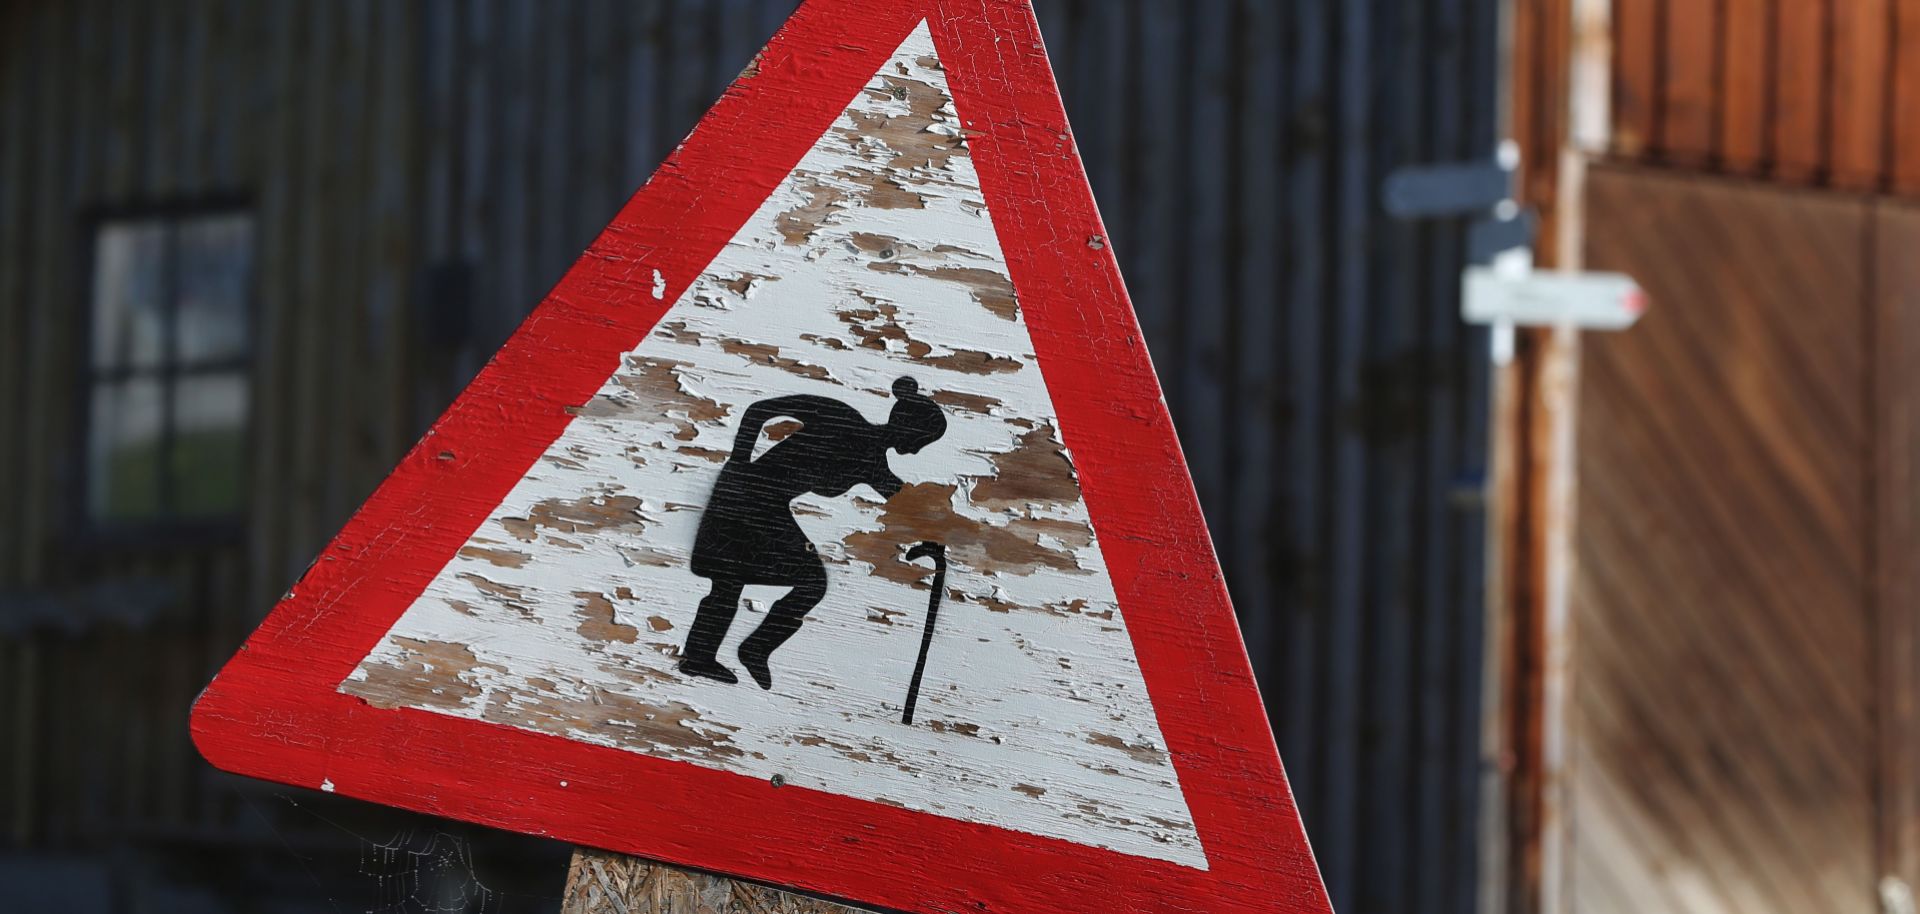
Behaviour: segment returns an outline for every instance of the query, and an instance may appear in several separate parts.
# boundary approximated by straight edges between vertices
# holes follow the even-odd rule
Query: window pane
[[[245,372],[236,371],[180,377],[175,386],[175,440],[170,467],[174,514],[183,517],[202,517],[232,514],[243,505],[247,413],[250,393]]]
[[[151,368],[160,362],[163,347],[165,227],[156,223],[108,223],[96,235],[93,270],[93,298],[92,363],[97,368]]]
[[[88,502],[90,514],[97,519],[120,521],[150,519],[159,515],[160,448],[162,421],[160,384],[154,378],[141,378],[122,383],[95,386],[91,403],[89,450]]]
[[[249,332],[247,299],[252,267],[252,224],[243,214],[196,218],[178,224],[179,287],[178,337],[179,357],[186,365],[244,357]]]

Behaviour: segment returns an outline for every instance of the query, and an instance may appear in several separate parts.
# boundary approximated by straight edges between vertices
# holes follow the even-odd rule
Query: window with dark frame
[[[92,237],[86,405],[84,499],[86,521],[95,528],[117,528],[215,523],[237,519],[244,505],[245,452],[251,395],[252,285],[255,223],[243,210],[201,210],[107,218],[96,223]]]

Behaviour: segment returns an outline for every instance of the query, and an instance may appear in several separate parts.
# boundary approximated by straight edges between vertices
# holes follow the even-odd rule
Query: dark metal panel
[[[1463,256],[1461,221],[1393,222],[1380,205],[1383,176],[1401,167],[1486,158],[1494,137],[1497,0],[1037,0],[1079,145],[1167,387],[1298,798],[1343,912],[1470,911],[1475,887],[1483,524],[1474,498],[1487,456],[1486,334],[1458,325],[1455,278]],[[0,150],[0,164],[37,174],[89,142],[107,173],[73,188],[92,203],[150,194],[164,186],[250,185],[262,219],[262,405],[284,418],[261,424],[260,482],[252,519],[254,561],[233,585],[205,557],[107,566],[60,554],[43,563],[13,531],[0,531],[8,582],[62,572],[184,574],[209,618],[251,618],[312,558],[312,550],[570,264],[590,235],[654,169],[793,6],[793,0],[585,0],[553,6],[506,0],[419,4],[404,45],[348,42],[367,6],[218,3],[228,21],[187,23],[170,0],[60,24],[116,50],[74,135]],[[0,271],[11,353],[0,439],[0,467],[48,467],[52,444],[19,432],[48,424],[31,340],[48,336],[38,274]],[[402,332],[390,405],[369,378],[325,361],[330,351],[361,352],[396,295],[408,313],[426,313],[429,295],[470,316],[473,330],[439,351],[424,333]],[[59,55],[10,57],[0,109],[40,124]],[[0,191],[0,239],[37,258],[29,227],[61,224],[59,193]],[[401,198],[419,207],[396,254],[367,245],[369,198],[387,215]],[[141,709],[184,702],[191,678],[164,664],[137,674],[155,682]],[[177,758],[141,787],[140,809],[171,809],[156,798],[196,769]],[[58,659],[97,676],[127,658],[76,644]],[[351,377],[360,396],[321,398],[338,377]],[[56,715],[45,670],[40,674],[38,715]],[[232,620],[192,644],[239,638]],[[153,100],[163,85],[189,88],[181,101]],[[365,115],[405,128],[395,142]],[[242,97],[220,94],[227,80],[251,84]],[[127,711],[102,712],[100,727],[124,724]],[[206,816],[227,816],[232,803],[206,803]],[[63,773],[66,799],[85,785]],[[141,157],[156,142],[165,161]]]
[[[1227,464],[1237,444],[1228,417],[1239,398],[1226,382],[1232,367],[1226,341],[1231,330],[1234,268],[1229,241],[1237,149],[1232,142],[1237,60],[1231,49],[1237,4],[1232,0],[1189,0],[1184,8],[1191,22],[1186,38],[1192,79],[1181,105],[1189,122],[1174,135],[1185,137],[1187,187],[1181,192],[1186,211],[1178,230],[1185,244],[1173,252],[1184,261],[1166,308],[1173,314],[1178,340],[1159,344],[1158,351],[1174,355],[1182,397],[1173,403],[1182,418],[1179,428],[1195,484],[1213,531],[1229,530],[1232,516],[1244,508],[1238,500],[1226,498]]]
[[[1287,49],[1292,63],[1291,98],[1279,116],[1293,128],[1285,146],[1286,184],[1281,204],[1288,213],[1287,284],[1277,297],[1286,320],[1280,353],[1284,353],[1287,389],[1280,433],[1288,442],[1287,459],[1275,472],[1285,483],[1283,563],[1275,570],[1288,599],[1278,610],[1286,621],[1285,680],[1265,685],[1271,692],[1270,711],[1310,835],[1318,842],[1320,823],[1335,813],[1323,800],[1319,684],[1325,664],[1320,638],[1327,622],[1327,585],[1322,518],[1325,416],[1332,405],[1323,391],[1322,358],[1327,289],[1329,219],[1324,204],[1330,166],[1329,108],[1331,104],[1329,18],[1338,6],[1331,0],[1301,0],[1293,4]]]
[[[1280,459],[1283,369],[1275,350],[1282,341],[1283,316],[1277,302],[1284,274],[1282,264],[1286,243],[1285,214],[1279,205],[1283,177],[1280,167],[1287,132],[1278,115],[1286,95],[1287,71],[1283,57],[1284,12],[1276,3],[1244,3],[1238,23],[1239,41],[1235,53],[1246,61],[1238,72],[1236,189],[1233,264],[1236,271],[1232,337],[1235,361],[1231,384],[1236,398],[1232,414],[1238,439],[1228,458],[1229,486],[1237,506],[1219,540],[1220,552],[1257,679],[1267,685],[1269,703],[1281,672],[1280,599],[1285,586],[1275,579],[1286,564],[1279,520],[1282,484],[1275,469]]]

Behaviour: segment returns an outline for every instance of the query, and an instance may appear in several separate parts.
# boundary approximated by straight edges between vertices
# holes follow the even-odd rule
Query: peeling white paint
[[[664,300],[667,292],[667,282],[662,272],[656,269],[653,273],[652,295],[655,300]]]
[[[319,787],[322,792],[331,793],[336,792],[336,785],[328,778],[324,778]]]
[[[372,702],[516,726],[699,765],[1202,868],[1205,858],[1150,703],[1033,349],[930,36],[923,25],[607,383],[341,688]],[[686,569],[695,528],[745,407],[767,397],[807,393],[843,400],[880,424],[891,407],[890,383],[908,373],[946,407],[949,433],[918,456],[891,455],[891,466],[911,487],[889,505],[864,486],[841,498],[800,497],[793,510],[829,567],[829,593],[774,661],[774,690],[683,677],[676,656],[708,583]],[[926,610],[925,570],[903,562],[906,547],[943,536],[952,566],[915,727],[899,721]],[[752,587],[720,658],[737,669],[732,652],[782,590]]]

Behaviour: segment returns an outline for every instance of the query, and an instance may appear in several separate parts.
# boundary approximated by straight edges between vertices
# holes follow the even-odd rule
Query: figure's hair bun
[[[903,376],[894,382],[892,390],[896,400],[887,424],[892,432],[893,446],[904,453],[913,453],[942,437],[947,429],[947,421],[939,405],[930,397],[920,392],[919,384],[912,378]]]

